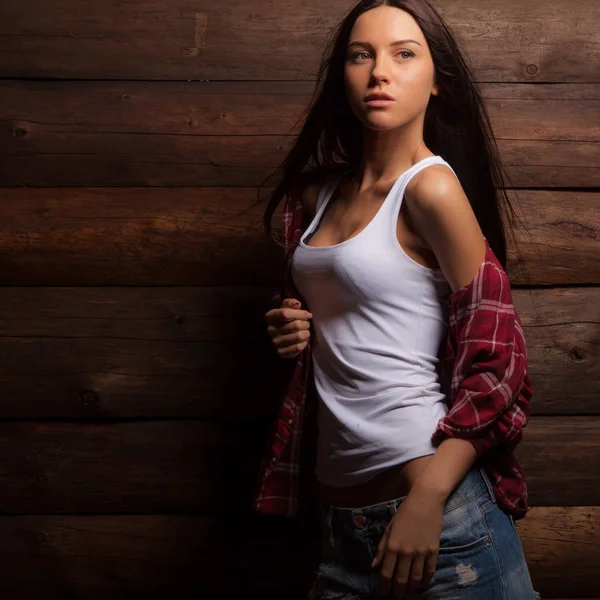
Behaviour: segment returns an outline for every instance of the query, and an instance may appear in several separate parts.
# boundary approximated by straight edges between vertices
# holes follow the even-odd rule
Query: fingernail
[[[312,318],[313,317],[312,313],[308,313],[308,318]]]

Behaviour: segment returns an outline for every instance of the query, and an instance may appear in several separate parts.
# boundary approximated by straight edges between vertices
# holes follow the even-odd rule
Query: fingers
[[[292,358],[296,356],[306,348],[308,344],[308,341],[305,342],[294,344],[290,346],[279,348],[277,350],[278,355],[282,358]]]
[[[425,560],[423,574],[423,584],[430,584],[433,577],[435,573],[437,564],[438,552],[427,555]]]
[[[384,555],[391,526],[391,523],[387,525],[383,535],[378,545],[377,553],[374,559],[371,564],[371,567],[375,567],[380,564],[382,560]]]
[[[292,308],[297,309],[301,307],[301,302],[298,300],[294,298],[285,298],[281,304],[281,308]]]
[[[299,309],[287,308],[285,307],[280,309],[279,319],[282,324],[290,321],[297,320],[308,320],[312,319],[313,314],[305,310]]]
[[[269,325],[276,326],[281,326],[295,320],[300,320],[309,321],[313,317],[312,313],[301,309],[283,308],[276,308],[268,311],[265,315],[265,319]]]
[[[312,318],[312,314],[309,312],[301,309],[301,302],[294,298],[287,298],[282,301],[281,307],[282,311],[281,313],[284,319],[288,320],[293,319]]]
[[[270,325],[267,329],[271,337],[278,335],[292,334],[299,331],[305,331],[310,329],[310,321],[306,320],[295,320],[278,327]]]
[[[408,554],[402,554],[397,556],[397,562],[394,583],[394,595],[399,599],[404,599],[407,591],[411,569],[411,564],[415,558]]]
[[[379,589],[381,595],[388,595],[392,593],[399,600],[406,598],[406,594],[411,594],[419,591],[422,585],[429,585],[434,574],[437,561],[437,554],[418,554],[404,553],[385,548],[381,559],[379,549],[376,559],[382,560],[383,564],[380,572]]]
[[[386,549],[380,574],[380,594],[387,595],[392,591],[394,596],[399,600],[404,599],[406,591],[409,591],[409,582],[412,586],[413,581],[408,579],[411,572],[411,566],[415,557],[413,555]],[[420,580],[414,583],[420,584]]]
[[[297,299],[291,298],[287,298],[282,301],[281,308],[272,309],[266,313],[265,318],[267,325],[267,330],[279,355],[283,357],[294,357],[305,349],[310,338],[310,321],[313,315],[308,311],[300,309],[301,303]]]
[[[409,576],[407,575],[405,586],[406,591],[415,592],[419,589],[423,580],[424,567],[426,558],[424,554],[417,554],[412,557],[412,564],[409,563]]]
[[[284,349],[290,346],[301,344],[306,342],[310,339],[311,335],[310,330],[304,330],[302,331],[298,331],[290,334],[284,335],[275,335],[271,338],[273,343],[277,349]]]
[[[396,553],[388,551],[385,551],[381,568],[379,582],[379,591],[382,596],[387,596],[392,588],[392,584],[394,573],[396,567],[397,557]]]
[[[392,522],[386,528],[378,545],[376,555],[372,562],[371,568],[381,564],[379,583],[379,592],[383,595],[393,594],[396,598],[401,599],[405,598],[405,594],[418,591],[422,585],[430,584],[436,569],[437,553],[426,552],[420,553],[403,551],[389,545]]]

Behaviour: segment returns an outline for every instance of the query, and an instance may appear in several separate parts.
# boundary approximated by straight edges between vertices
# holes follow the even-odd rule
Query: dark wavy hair
[[[430,150],[444,158],[454,169],[469,200],[482,231],[502,265],[506,270],[507,254],[506,235],[516,216],[505,190],[509,178],[503,168],[487,111],[470,69],[457,44],[449,27],[428,0],[362,0],[351,9],[338,26],[328,44],[322,60],[312,101],[301,118],[303,125],[286,157],[278,168],[266,181],[275,178],[279,180],[273,189],[264,212],[264,224],[267,234],[278,242],[272,227],[272,219],[281,201],[294,185],[305,185],[327,173],[343,169],[357,170],[363,154],[362,125],[352,112],[347,99],[344,83],[344,68],[351,31],[356,21],[363,13],[380,6],[397,7],[412,15],[423,32],[432,56],[439,93],[431,96],[425,114],[423,140]]]

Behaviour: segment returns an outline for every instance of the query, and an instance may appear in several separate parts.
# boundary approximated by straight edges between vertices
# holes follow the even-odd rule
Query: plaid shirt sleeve
[[[431,440],[437,445],[447,437],[468,438],[480,456],[500,446],[508,450],[513,448],[522,440],[522,430],[529,418],[529,404],[533,391],[531,380],[527,371],[527,354],[522,325],[513,303],[509,280],[486,238],[486,252],[484,260],[472,282],[451,294],[449,298],[449,330],[441,366],[450,382],[449,411],[438,423]]]

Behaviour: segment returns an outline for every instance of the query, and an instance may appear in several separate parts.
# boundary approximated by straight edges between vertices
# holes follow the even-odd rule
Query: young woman
[[[268,514],[296,514],[302,459],[313,455],[322,520],[323,555],[311,593],[313,599],[374,598],[381,594],[403,599],[414,593],[425,599],[530,600],[536,598],[514,522],[527,512],[527,493],[522,470],[513,452],[527,423],[532,387],[527,371],[527,355],[520,320],[514,308],[506,272],[506,243],[501,215],[508,198],[501,202],[503,175],[485,108],[451,33],[433,7],[425,0],[362,0],[343,20],[319,75],[320,89],[299,135],[282,168],[282,176],[264,216],[268,229],[278,204],[285,197],[283,232],[288,268],[282,301],[265,315],[269,333],[279,356],[293,360],[293,372],[263,467],[255,507]],[[310,436],[316,422],[319,434]]]

